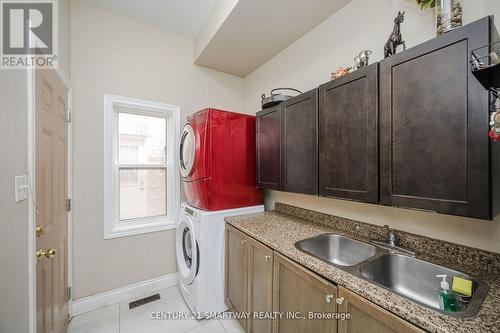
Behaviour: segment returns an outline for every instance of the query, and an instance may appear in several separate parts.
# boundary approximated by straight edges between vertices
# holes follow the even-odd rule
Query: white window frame
[[[177,149],[180,130],[180,110],[179,106],[150,101],[127,97],[105,94],[103,99],[104,121],[104,239],[109,239],[172,229],[176,228],[180,206],[180,177],[177,169],[178,163]],[[165,118],[167,127],[166,142],[166,180],[167,212],[166,216],[140,218],[120,222],[119,209],[119,170],[118,151],[119,147],[118,124],[118,109],[130,109],[132,114]]]

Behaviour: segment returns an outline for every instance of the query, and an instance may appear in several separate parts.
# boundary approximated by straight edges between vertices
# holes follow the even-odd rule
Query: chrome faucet
[[[397,241],[396,235],[393,229],[391,229],[388,225],[384,225],[383,228],[387,233],[384,235],[367,227],[363,225],[356,225],[356,230],[358,231],[362,228],[370,233],[376,234],[377,235],[384,239],[384,241],[370,240],[370,242],[377,245],[392,251],[394,251],[405,254],[411,256],[416,256],[417,254],[416,252],[402,248],[396,245]]]
[[[382,235],[381,233],[374,231],[363,225],[356,225],[356,230],[358,231],[362,228],[370,233],[376,234],[384,239],[386,239],[387,244],[391,246],[396,246],[396,236],[394,232],[388,225],[383,225],[383,229],[387,231],[387,235]]]
[[[393,229],[390,229],[388,225],[384,225],[388,232],[388,236],[387,240],[389,245],[394,246],[396,246],[396,240],[397,242],[396,236]]]

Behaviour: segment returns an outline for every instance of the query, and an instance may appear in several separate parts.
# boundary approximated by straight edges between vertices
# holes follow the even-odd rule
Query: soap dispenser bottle
[[[447,275],[437,275],[437,277],[442,278],[442,281],[440,282],[440,286],[438,294],[439,303],[440,305],[440,309],[445,311],[454,312],[456,311],[456,301],[454,293],[450,290],[450,287],[448,282],[447,281]]]

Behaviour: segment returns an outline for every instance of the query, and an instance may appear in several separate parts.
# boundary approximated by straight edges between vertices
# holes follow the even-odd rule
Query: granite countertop
[[[362,235],[347,231],[359,222],[308,211],[294,207],[281,204],[277,204],[277,211],[246,215],[226,218],[226,222],[285,256],[306,267],[336,284],[344,287],[356,293],[400,317],[425,330],[432,332],[500,332],[500,276],[496,265],[500,265],[499,255],[479,250],[460,246],[450,243],[439,244],[439,248],[449,252],[450,247],[457,246],[456,255],[460,262],[451,263],[446,260],[446,266],[482,278],[489,286],[489,291],[478,313],[474,317],[464,318],[451,317],[429,309],[395,294],[383,288],[355,276],[343,270],[296,249],[294,243],[298,241],[324,233],[332,232],[362,240],[368,240]],[[319,223],[303,217],[310,217],[307,213],[321,215],[316,217],[329,222]],[[398,231],[397,236],[407,240],[421,238],[412,234],[403,235]],[[424,255],[425,259],[438,263],[444,264],[443,259]],[[429,246],[441,241],[427,239],[419,243]],[[479,271],[476,267],[491,267],[491,271]],[[440,253],[435,249],[429,249],[431,253]],[[479,261],[474,265],[474,260]]]

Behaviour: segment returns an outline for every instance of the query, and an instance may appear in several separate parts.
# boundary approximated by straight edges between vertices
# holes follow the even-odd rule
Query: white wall
[[[0,298],[4,303],[0,308],[0,332],[28,332],[28,206],[26,200],[16,204],[14,198],[14,176],[27,175],[27,95],[26,70],[0,70],[0,143],[0,184],[0,244],[3,249],[0,253]]]
[[[205,21],[202,27],[197,35],[194,39],[193,53],[193,57],[194,61],[199,57],[201,53],[227,18],[238,2],[240,0],[218,0],[210,14]]]
[[[402,26],[402,33],[408,47],[414,46],[435,36],[434,19],[433,11],[421,12],[414,0],[354,0],[314,29],[274,57],[251,74],[245,78],[245,106],[247,113],[254,113],[259,110],[260,96],[263,91],[267,93],[274,87],[288,86],[307,91],[329,80],[331,72],[341,66],[351,66],[354,55],[364,49],[374,50],[373,61],[383,59],[383,47],[393,27],[393,20],[399,10],[406,11],[405,21]],[[492,222],[406,210],[303,195],[270,191],[265,194],[267,208],[272,209],[274,202],[278,201],[318,211],[377,224],[388,224],[392,227],[500,253],[500,215]],[[494,14],[500,19],[500,0],[463,0],[465,24],[487,15]]]
[[[62,70],[65,74],[69,80],[71,75],[70,69],[71,51],[71,44],[70,40],[71,36],[71,0],[58,0],[58,7],[59,29],[58,33],[59,47],[59,65]]]
[[[72,81],[74,96],[73,105],[74,153],[74,206],[73,210],[74,228],[74,295],[76,299],[148,279],[165,275],[177,271],[174,248],[174,230],[108,240],[103,239],[103,117],[102,100],[105,93],[127,96],[180,105],[182,123],[187,115],[208,106],[237,111],[243,111],[243,83],[242,79],[193,65],[193,43],[189,40],[78,1],[72,1]]]

